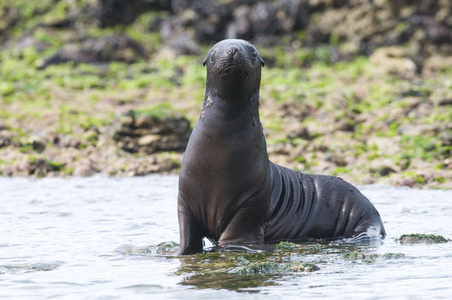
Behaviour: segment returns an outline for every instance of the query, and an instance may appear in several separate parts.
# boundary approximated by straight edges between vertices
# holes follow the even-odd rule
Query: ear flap
[[[207,57],[206,57],[203,62],[203,66],[206,66],[207,61]]]
[[[259,56],[261,63],[262,67],[266,66],[265,65],[265,63],[263,59],[261,59],[263,58]]]

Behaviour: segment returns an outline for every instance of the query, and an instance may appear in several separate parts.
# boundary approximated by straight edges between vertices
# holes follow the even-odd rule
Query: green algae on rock
[[[311,262],[303,262],[302,257],[303,253],[307,252],[310,245],[301,245],[293,244],[294,247],[289,247],[291,243],[284,243],[282,248],[275,251],[259,252],[255,253],[223,252],[209,252],[181,257],[182,265],[176,273],[179,275],[187,275],[182,284],[187,285],[193,285],[199,288],[207,288],[239,290],[247,289],[258,286],[273,285],[277,283],[274,280],[285,274],[293,274],[301,272],[307,273],[316,271],[320,269],[318,266]],[[317,249],[317,252],[323,250]]]
[[[352,252],[348,252],[343,255],[344,259],[354,262],[360,261],[366,263],[373,263],[378,259],[397,259],[404,258],[406,254],[400,253],[393,253],[375,254],[376,253],[370,254],[359,251],[354,251]]]
[[[444,243],[450,242],[450,239],[444,238],[445,237],[439,235],[425,234],[404,234],[397,240],[402,244],[422,244],[427,243],[431,244]]]
[[[388,259],[397,259],[406,257],[405,254],[401,253],[386,253],[382,255],[383,258]]]

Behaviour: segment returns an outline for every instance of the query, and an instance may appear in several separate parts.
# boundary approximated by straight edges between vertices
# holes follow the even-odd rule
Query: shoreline
[[[260,96],[260,116],[267,142],[269,158],[277,164],[306,173],[339,176],[354,184],[386,183],[395,186],[452,189],[452,33],[451,4],[444,2],[419,9],[421,0],[407,4],[378,2],[371,6],[365,1],[346,4],[327,1],[270,1],[251,4],[247,1],[207,2],[205,6],[191,6],[186,2],[163,3],[139,1],[143,6],[122,10],[104,1],[61,3],[54,5],[52,1],[36,6],[21,0],[2,4],[4,11],[0,32],[0,176],[90,176],[99,172],[111,176],[139,176],[155,173],[178,173],[189,134],[199,116],[205,88],[205,69],[202,64],[211,42],[227,37],[250,39],[256,36],[255,45],[267,64],[263,69]],[[259,9],[264,9],[274,24],[271,32],[244,17],[243,10],[260,20]],[[222,11],[216,20],[209,18],[210,11]]]
[[[372,58],[358,58],[352,61],[330,65],[318,64],[308,69],[264,68],[261,89],[261,103],[260,114],[270,160],[280,165],[306,173],[338,176],[356,185],[380,183],[421,188],[452,189],[452,163],[450,156],[452,141],[452,122],[446,122],[452,114],[452,104],[445,100],[452,99],[452,83],[449,72],[441,72],[428,76],[418,76],[408,79],[387,73],[377,75]],[[140,176],[155,173],[178,173],[188,137],[198,117],[204,90],[205,70],[196,57],[179,57],[173,68],[181,68],[187,84],[154,90],[152,84],[130,90],[123,89],[119,81],[110,88],[103,87],[84,89],[62,87],[53,81],[56,77],[41,73],[43,83],[47,88],[44,94],[31,101],[28,94],[24,100],[0,101],[3,118],[0,124],[0,176],[90,176],[99,172],[112,176]],[[168,65],[168,58],[155,62],[141,62],[136,66]],[[81,64],[71,71],[74,76],[91,66]],[[92,76],[99,76],[97,68],[92,70]],[[95,101],[86,101],[87,97],[95,97]],[[126,101],[120,100],[125,96],[131,97]],[[186,80],[194,76],[196,81]]]

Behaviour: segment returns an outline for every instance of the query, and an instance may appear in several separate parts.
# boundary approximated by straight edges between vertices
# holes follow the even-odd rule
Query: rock
[[[143,47],[138,42],[123,34],[119,34],[117,35],[106,36],[99,38],[87,38],[79,44],[70,44],[65,46],[55,54],[43,61],[38,62],[38,68],[42,69],[52,65],[63,63],[70,61],[77,63],[93,63],[117,61],[124,61],[130,63],[137,61],[137,59],[147,57]]]
[[[391,137],[393,138],[385,137],[381,137],[375,136],[370,138],[366,141],[367,147],[371,147],[374,145],[376,145],[378,149],[378,155],[381,156],[393,156],[397,154],[401,151],[399,143],[401,138],[397,137]]]
[[[171,2],[172,12],[176,14],[164,21],[164,27],[172,27],[177,29],[171,31],[179,34],[192,32],[191,37],[196,42],[207,44],[227,38],[239,38],[249,40],[257,38],[259,43],[265,44],[264,40],[269,41],[273,44],[278,43],[280,34],[287,34],[305,27],[309,19],[309,8],[304,0],[257,1],[244,0],[240,1],[211,1],[205,0],[195,1],[177,0]],[[167,36],[169,31],[163,30],[161,36]],[[169,26],[168,23],[174,24]]]
[[[46,142],[42,139],[36,136],[32,136],[29,141],[29,144],[32,146],[33,150],[39,153],[41,153],[45,150],[46,146]]]
[[[0,121],[0,133],[1,131],[5,131],[10,128],[4,123],[4,122],[1,118]]]
[[[93,144],[98,144],[96,143],[100,140],[99,139],[100,132],[98,128],[94,128],[94,127],[89,129],[84,133],[83,134],[83,139],[92,143]]]
[[[410,118],[415,119],[419,119],[430,116],[433,108],[433,104],[429,102],[422,102],[415,108],[409,111],[407,115]]]
[[[305,264],[294,264],[288,267],[288,271],[289,270],[293,272],[312,272],[320,270],[320,268],[316,265],[308,263],[303,263]]]
[[[157,154],[157,155],[154,154],[138,159],[134,161],[130,161],[123,169],[121,173],[129,177],[134,176],[144,176],[149,174],[158,173],[169,173],[176,169],[180,168],[180,159],[177,159],[173,156],[163,157]],[[118,174],[120,172],[112,172]]]
[[[447,27],[443,25],[432,17],[428,16],[423,16],[421,22],[426,31],[426,39],[433,44],[438,45],[449,43],[452,41],[452,37],[450,31]]]
[[[445,146],[452,146],[452,131],[448,130],[450,131],[442,131],[439,136],[442,142],[442,145]]]
[[[440,100],[438,104],[439,106],[443,106],[452,105],[452,98],[448,99],[446,99]]]
[[[425,60],[422,70],[422,74],[427,76],[432,75],[436,73],[442,72],[448,69],[452,69],[452,56],[433,55]]]
[[[234,1],[224,1],[224,3],[219,1],[201,0],[196,1],[182,0],[171,1],[171,7],[174,15],[163,22],[179,23],[178,29],[186,33],[193,32],[193,37],[198,42],[207,44],[224,39],[224,32],[228,21],[231,17],[233,8],[239,5]]]
[[[405,44],[409,45],[416,53],[431,54],[443,49],[445,44],[450,44],[451,38],[451,24],[446,22],[451,21],[450,14],[452,4],[448,2],[438,6],[436,1],[423,0],[411,1],[373,1],[359,0],[357,1],[308,1],[310,17],[307,36],[323,35],[327,37],[336,36],[339,40],[344,41],[347,51],[369,55],[378,47]],[[319,43],[330,42],[326,40]]]
[[[355,130],[356,122],[353,117],[344,117],[344,118],[340,120],[336,123],[336,127],[338,131],[354,132]]]
[[[192,35],[182,29],[181,19],[171,18],[166,20],[162,23],[161,30],[162,39],[165,45],[175,51],[176,55],[198,55],[202,53],[198,45],[194,40]]]
[[[157,163],[159,166],[158,172],[162,172],[165,173],[170,172],[170,171],[181,167],[181,166],[180,162],[176,162],[176,161],[170,158],[162,158],[158,160]]]
[[[80,149],[82,142],[74,138],[68,136],[62,135],[63,136],[58,136],[54,142],[54,144],[61,146],[59,147],[68,148],[73,148]]]
[[[447,239],[442,236],[438,235],[424,234],[403,234],[399,239],[400,244],[417,244],[424,243],[422,244],[429,243],[427,244],[438,243],[446,243],[450,241],[450,239]]]
[[[139,147],[149,147],[153,148],[156,146],[152,146],[159,142],[160,138],[160,136],[158,135],[146,135],[141,137],[140,137],[137,142]]]
[[[52,172],[52,168],[49,163],[48,160],[42,158],[38,158],[32,161],[22,161],[19,166],[19,172],[24,172],[29,175],[32,175],[38,177],[43,177],[47,175],[51,170]]]
[[[173,36],[172,37],[172,38],[167,41],[166,40],[166,44],[170,46],[176,53],[176,55],[197,55],[201,54],[201,51],[199,45],[187,34],[181,34]]]
[[[284,155],[284,156],[288,155],[291,151],[291,145],[286,143],[277,143],[279,144],[267,145],[267,151],[269,155],[274,155],[272,156],[279,155]]]
[[[442,129],[437,125],[423,124],[419,125],[407,124],[402,124],[398,129],[398,134],[405,135],[414,135],[412,136],[419,135],[435,135]]]
[[[345,159],[340,155],[333,153],[324,153],[323,155],[323,159],[324,161],[333,163],[336,166],[343,167],[347,165],[347,163]]]
[[[312,136],[311,136],[309,131],[308,128],[304,127],[300,127],[298,128],[293,130],[289,132],[287,136],[289,139],[302,138],[306,140],[308,140],[312,139]]]
[[[380,72],[392,74],[400,76],[404,78],[412,78],[415,76],[417,69],[416,64],[410,59],[408,54],[406,50],[400,47],[383,47],[378,49],[370,56],[370,60],[376,70]]]
[[[6,147],[12,144],[12,140],[9,137],[5,136],[4,136],[0,134],[0,148],[5,147]]]
[[[226,38],[236,38],[240,37],[244,38],[245,36],[250,35],[252,25],[251,21],[248,17],[250,10],[250,6],[241,6],[234,11],[234,22],[228,25],[226,33]]]
[[[128,152],[136,153],[138,152],[150,154],[163,151],[183,151],[187,145],[190,132],[190,124],[188,120],[178,114],[171,116],[160,117],[154,116],[136,116],[129,112],[129,114],[119,119],[114,130],[114,138],[120,148]]]
[[[87,12],[87,18],[98,26],[102,27],[117,26],[115,25],[125,24],[125,25],[133,23],[138,16],[150,10],[158,11],[162,10],[169,11],[172,1],[156,0],[148,1],[150,0],[89,0],[85,9]]]
[[[396,172],[392,166],[385,165],[383,165],[376,168],[371,168],[370,170],[371,172],[376,174],[379,176],[387,176],[393,173],[397,173]]]
[[[415,179],[411,177],[406,177],[408,178],[404,178],[399,181],[398,184],[400,186],[412,187],[416,186],[417,183]]]
[[[412,88],[401,92],[401,97],[412,97],[413,101],[414,102],[412,106],[417,106],[420,104],[421,104],[422,99],[418,99],[421,98],[426,98],[431,95],[431,91],[425,89],[421,90],[414,88]]]
[[[73,175],[75,176],[84,177],[88,177],[94,175],[96,172],[92,167],[90,163],[86,162],[81,162],[83,163],[77,164],[74,168]]]
[[[37,40],[35,37],[28,35],[30,34],[26,34],[20,38],[18,42],[14,44],[13,49],[18,52],[24,50],[25,48],[32,47],[39,52],[42,52],[46,50],[50,47],[51,47],[50,43],[42,41]]]
[[[277,17],[277,9],[273,3],[267,2],[259,2],[250,7],[245,5],[238,7],[234,12],[234,20],[228,25],[226,35],[227,38],[239,38],[249,40],[253,38],[268,35],[273,35],[281,30]]]

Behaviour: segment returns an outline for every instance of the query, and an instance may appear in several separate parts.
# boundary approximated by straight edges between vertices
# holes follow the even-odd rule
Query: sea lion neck
[[[213,119],[211,120],[220,119],[241,119],[244,121],[248,119],[259,120],[259,90],[256,90],[252,95],[242,95],[236,94],[228,96],[218,94],[213,90],[208,89],[202,104],[201,119]]]

